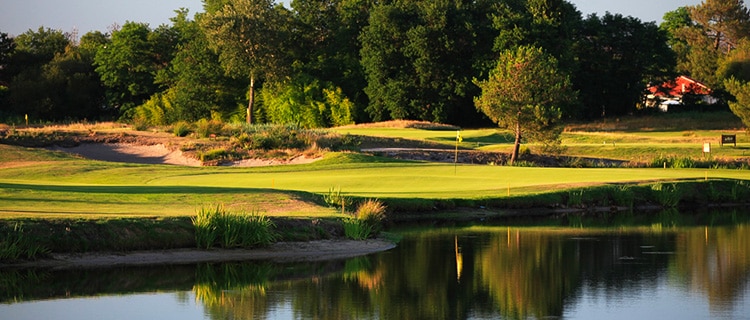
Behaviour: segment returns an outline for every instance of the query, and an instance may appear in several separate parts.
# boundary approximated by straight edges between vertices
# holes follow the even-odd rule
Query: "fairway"
[[[387,161],[379,158],[333,153],[319,163],[255,168],[221,167],[183,167],[164,165],[134,165],[66,158],[55,155],[51,158],[37,155],[38,162],[0,168],[0,213],[4,217],[35,216],[39,217],[151,216],[190,216],[202,207],[222,204],[232,209],[250,212],[256,211],[271,215],[315,217],[335,216],[338,212],[313,201],[333,189],[341,190],[344,195],[367,198],[394,199],[470,199],[499,198],[555,191],[578,186],[607,183],[687,179],[724,178],[750,180],[750,170],[688,169],[552,168],[438,164],[432,163]]]

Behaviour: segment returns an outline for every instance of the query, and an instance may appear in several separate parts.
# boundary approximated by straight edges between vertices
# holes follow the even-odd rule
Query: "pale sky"
[[[90,31],[100,31],[105,32],[115,23],[121,25],[127,21],[144,22],[154,28],[161,24],[168,24],[170,18],[175,16],[174,11],[182,7],[190,9],[191,14],[203,11],[202,0],[0,0],[0,31],[15,36],[32,29],[37,30],[40,26],[70,32],[77,28],[80,36]],[[575,5],[585,16],[591,13],[602,15],[607,11],[635,17],[645,21],[655,21],[659,23],[664,13],[682,6],[700,4],[702,0],[567,0]]]

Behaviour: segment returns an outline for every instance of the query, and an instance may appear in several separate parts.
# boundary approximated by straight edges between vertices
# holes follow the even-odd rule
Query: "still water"
[[[36,270],[0,270],[0,319],[397,319],[750,319],[750,225],[671,227],[656,223],[648,226],[595,228],[495,226],[482,226],[420,229],[401,232],[403,238],[396,249],[364,257],[319,263],[278,264],[263,262],[62,271]]]

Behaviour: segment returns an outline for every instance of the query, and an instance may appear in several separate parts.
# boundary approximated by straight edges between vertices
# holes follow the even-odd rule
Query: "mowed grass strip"
[[[344,195],[368,198],[461,199],[503,198],[509,194],[515,196],[555,191],[567,188],[606,183],[688,179],[723,178],[750,180],[750,171],[689,169],[605,169],[531,168],[403,162],[354,154],[335,154],[315,164],[256,168],[205,167],[183,167],[160,165],[131,165],[74,159],[43,160],[40,165],[0,168],[0,216],[7,217],[29,216],[120,216],[124,215],[147,216],[187,216],[195,214],[196,209],[207,205],[222,204],[233,210],[258,211],[268,215],[320,217],[337,215],[337,211],[317,204],[313,195],[324,195],[333,188],[339,188]],[[26,148],[25,152],[38,152]]]

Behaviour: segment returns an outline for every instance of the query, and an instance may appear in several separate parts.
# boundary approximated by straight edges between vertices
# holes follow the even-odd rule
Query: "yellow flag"
[[[462,136],[460,132],[461,131],[457,131],[457,140],[458,142],[462,142],[463,138],[462,140]]]

